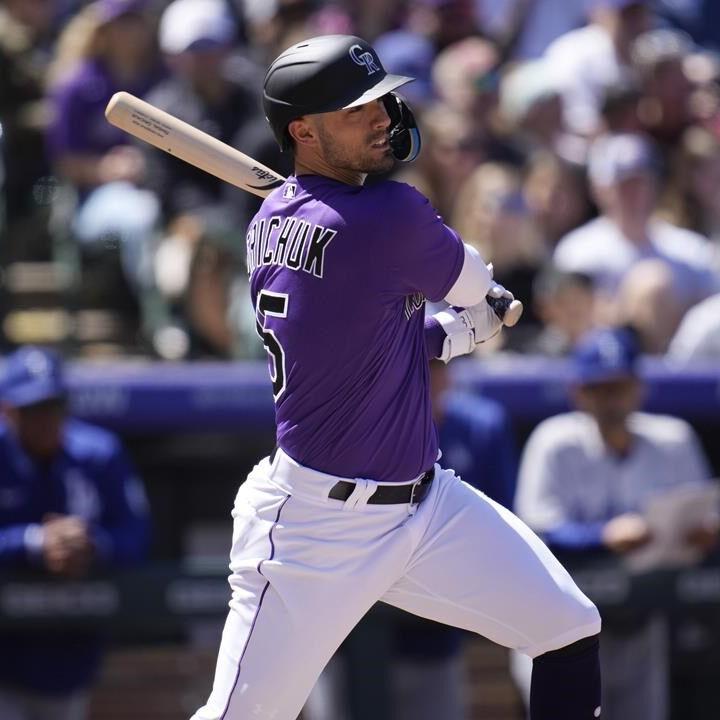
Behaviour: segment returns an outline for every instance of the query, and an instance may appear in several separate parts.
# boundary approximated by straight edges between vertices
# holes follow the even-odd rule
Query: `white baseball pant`
[[[378,599],[418,615],[477,633],[533,657],[600,632],[600,614],[538,537],[514,515],[462,481],[451,471],[435,466],[435,477],[428,495],[419,506],[367,504],[379,483],[358,479],[354,493],[345,501],[328,499],[328,492],[340,478],[302,467],[278,449],[272,464],[267,457],[254,468],[238,492],[233,512],[234,530],[230,560],[232,599],[221,642],[212,692],[206,705],[193,716],[193,720],[295,720],[322,669],[349,632]]]

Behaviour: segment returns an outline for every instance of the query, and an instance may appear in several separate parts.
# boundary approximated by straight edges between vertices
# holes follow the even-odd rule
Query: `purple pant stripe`
[[[238,682],[243,659],[246,652],[260,612],[264,598],[270,584],[268,580],[263,588],[247,639],[243,648],[238,664],[236,675],[224,710],[221,716],[220,720],[225,720],[228,710],[230,706],[232,697]],[[275,547],[272,535],[275,528],[279,521],[282,510],[291,496],[287,495],[279,507],[276,518],[269,532],[269,538],[271,546],[271,552],[268,560],[273,560],[275,553]],[[257,570],[262,575],[261,567],[265,559],[258,564]]]

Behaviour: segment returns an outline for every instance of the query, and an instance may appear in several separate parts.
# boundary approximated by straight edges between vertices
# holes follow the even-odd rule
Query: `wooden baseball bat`
[[[252,158],[206,133],[136,97],[126,92],[117,92],[110,100],[105,111],[105,116],[110,123],[128,133],[229,183],[261,197],[265,196],[284,183],[285,178]]]
[[[110,123],[126,132],[227,182],[261,197],[265,196],[285,182],[284,177],[256,161],[251,157],[185,122],[126,92],[117,92],[111,99],[106,107],[105,116]],[[506,326],[512,326],[518,321],[524,307],[518,300],[496,299],[488,296],[487,301]]]

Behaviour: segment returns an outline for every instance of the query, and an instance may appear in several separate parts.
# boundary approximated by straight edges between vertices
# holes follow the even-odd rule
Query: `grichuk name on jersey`
[[[306,272],[319,278],[323,278],[325,254],[326,249],[337,233],[336,231],[297,217],[285,217],[274,216],[255,221],[249,228],[246,239],[248,275],[252,273],[257,267],[265,265],[281,265],[293,270]]]

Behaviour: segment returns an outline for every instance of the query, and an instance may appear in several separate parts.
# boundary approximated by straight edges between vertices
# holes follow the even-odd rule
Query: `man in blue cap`
[[[67,395],[61,359],[53,352],[30,346],[18,350],[6,360],[0,391],[0,572],[31,570],[58,577],[81,578],[97,567],[112,567],[140,561],[146,552],[149,534],[148,509],[144,491],[117,438],[106,431],[66,417]],[[51,632],[1,632],[0,637],[0,719],[5,720],[83,720],[86,716],[89,687],[100,663],[101,641],[94,633],[58,630]]]
[[[643,398],[643,384],[638,372],[638,348],[633,334],[625,329],[597,329],[581,339],[573,354],[574,380],[572,399],[577,410],[545,419],[530,436],[522,455],[516,499],[516,511],[554,550],[584,552],[608,551],[623,556],[647,544],[653,536],[643,513],[650,499],[687,483],[706,483],[711,475],[695,433],[688,423],[678,418],[639,412]],[[604,622],[600,652],[603,681],[602,720],[624,720],[635,717],[645,720],[666,720],[668,716],[668,662],[665,618],[657,614],[642,614],[623,626]],[[717,527],[705,526],[693,529],[686,541],[706,550],[717,540]]]

